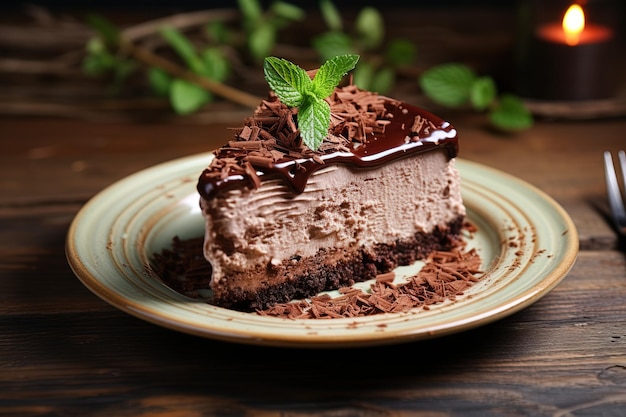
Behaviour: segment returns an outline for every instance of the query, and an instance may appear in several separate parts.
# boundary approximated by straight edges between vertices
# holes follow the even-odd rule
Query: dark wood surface
[[[578,228],[581,249],[576,264],[559,286],[537,303],[510,317],[467,332],[416,343],[357,349],[300,350],[229,344],[179,333],[136,319],[108,305],[85,288],[72,273],[65,258],[64,247],[68,226],[82,205],[98,191],[136,171],[178,157],[211,150],[229,138],[226,128],[237,122],[183,123],[171,118],[164,122],[97,122],[84,119],[0,116],[0,415],[15,416],[319,416],[619,416],[626,415],[626,257],[623,245],[608,221],[601,151],[626,148],[626,118],[579,121],[539,120],[533,129],[513,135],[503,135],[485,128],[483,116],[447,110],[443,115],[457,126],[461,136],[461,157],[508,172],[546,191],[566,209]]]
[[[617,119],[587,122],[538,122],[534,129],[507,137],[485,130],[480,117],[466,114],[450,114],[462,135],[462,157],[503,170],[529,182],[550,194],[568,210],[580,233],[581,252],[573,269],[557,288],[533,306],[501,321],[464,333],[423,342],[375,348],[314,351],[245,346],[203,339],[164,329],[124,314],[94,296],[74,277],[65,260],[64,241],[70,221],[87,199],[108,185],[136,171],[166,160],[212,149],[226,137],[225,125],[145,124],[103,124],[72,120],[25,118],[0,118],[3,148],[0,165],[0,413],[19,416],[78,415],[401,415],[622,415],[626,402],[626,259],[607,220],[601,152],[625,147],[626,120]]]

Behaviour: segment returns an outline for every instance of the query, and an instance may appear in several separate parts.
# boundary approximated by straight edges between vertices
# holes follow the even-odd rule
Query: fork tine
[[[626,153],[623,149],[618,152],[618,158],[620,163],[620,167],[622,175],[624,187],[626,188]]]
[[[613,218],[617,227],[620,232],[625,233],[626,227],[626,211],[620,191],[616,173],[611,154],[608,150],[604,152],[605,173],[610,207],[613,214]],[[620,162],[620,167],[623,175],[626,176],[625,170],[626,166],[626,154],[621,150],[618,155]]]

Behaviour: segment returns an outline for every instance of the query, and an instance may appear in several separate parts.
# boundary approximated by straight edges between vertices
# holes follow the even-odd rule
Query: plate
[[[574,263],[578,252],[577,232],[571,219],[556,202],[540,190],[506,173],[462,159],[455,160],[462,177],[462,193],[470,221],[479,229],[469,238],[469,245],[479,251],[483,263],[484,277],[456,300],[430,306],[430,310],[414,309],[406,313],[388,313],[365,317],[327,320],[296,320],[262,316],[220,308],[180,294],[166,286],[148,267],[152,255],[171,245],[174,235],[183,239],[202,236],[204,228],[195,187],[198,176],[213,155],[206,153],[175,160],[138,172],[110,186],[95,196],[79,211],[68,231],[66,254],[71,268],[84,285],[108,303],[134,316],[167,328],[204,337],[247,344],[298,347],[342,347],[389,344],[430,338],[467,330],[502,318],[531,305],[555,287],[566,275]]]

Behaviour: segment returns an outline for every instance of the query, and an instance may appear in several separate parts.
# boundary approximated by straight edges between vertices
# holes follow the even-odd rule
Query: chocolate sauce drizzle
[[[328,136],[316,152],[303,145],[297,125],[297,110],[286,107],[272,94],[260,104],[253,116],[245,120],[243,128],[235,129],[235,139],[214,152],[215,157],[201,175],[198,182],[198,191],[206,199],[211,199],[220,192],[239,187],[258,188],[264,178],[282,178],[296,194],[302,193],[311,175],[328,164],[346,164],[359,168],[375,167],[406,156],[441,148],[446,149],[450,159],[458,155],[458,141],[456,130],[447,122],[418,107],[361,90],[353,85],[337,89],[328,100],[331,107],[331,125]]]

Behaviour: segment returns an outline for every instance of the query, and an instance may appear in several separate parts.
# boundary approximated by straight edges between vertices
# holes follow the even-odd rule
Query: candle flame
[[[582,7],[576,4],[572,4],[567,10],[563,18],[562,25],[565,35],[566,43],[571,46],[579,44],[580,35],[585,27],[585,16]]]

